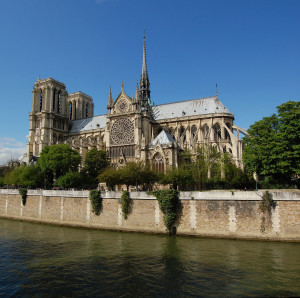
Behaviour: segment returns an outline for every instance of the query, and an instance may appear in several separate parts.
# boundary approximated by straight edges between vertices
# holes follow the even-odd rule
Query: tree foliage
[[[120,185],[125,184],[128,191],[129,186],[133,186],[137,187],[144,184],[151,184],[155,183],[158,179],[158,175],[155,171],[151,170],[150,165],[145,165],[141,162],[128,162],[125,166],[115,169],[114,167],[110,167],[103,171],[98,177],[99,182],[105,182],[108,187],[114,189],[115,185]]]
[[[68,173],[64,174],[66,175],[61,176],[56,180],[55,185],[58,186],[65,188],[78,188],[82,186],[83,182],[83,178],[81,174],[77,172],[72,172]]]
[[[299,177],[300,173],[300,102],[289,101],[277,107],[277,113],[269,117],[265,117],[251,125],[248,131],[248,135],[242,140],[246,144],[243,154],[243,160],[246,168],[253,173],[255,172],[263,177],[279,183],[291,184],[292,178]]]
[[[19,186],[30,188],[34,188],[42,186],[43,182],[43,177],[40,168],[36,165],[28,165],[22,164],[24,165],[18,166],[16,167],[5,176],[3,180],[6,185],[10,185]]]
[[[92,179],[96,179],[100,173],[104,171],[109,165],[109,159],[106,151],[93,148],[87,152],[84,162],[84,166],[82,172],[88,174]]]
[[[81,157],[79,153],[71,148],[68,144],[58,144],[50,146],[44,148],[41,153],[38,162],[39,167],[41,168],[42,172],[49,183],[53,184],[53,179],[57,179],[59,177],[69,172],[78,172],[78,167],[81,161]]]

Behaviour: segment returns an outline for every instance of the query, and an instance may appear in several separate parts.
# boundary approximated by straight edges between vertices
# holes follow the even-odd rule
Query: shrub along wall
[[[193,192],[180,192],[178,203],[174,194],[169,194],[169,199],[161,207],[155,196],[142,192],[129,192],[130,207],[125,220],[122,192],[104,192],[90,195],[89,191],[49,191],[27,190],[26,205],[22,205],[22,195],[16,190],[0,190],[0,217],[54,224],[85,227],[89,228],[119,230],[158,233],[172,233],[210,237],[249,239],[285,240],[294,241],[300,241],[300,191],[271,191],[266,197],[265,192],[223,191]],[[162,210],[167,209],[172,212],[176,212],[175,222],[167,221],[171,225],[166,227],[166,217]],[[93,212],[93,205],[95,203],[100,206],[99,212]],[[271,207],[264,208],[265,204],[271,204]],[[263,202],[262,198],[267,198],[268,201]],[[160,198],[161,194],[155,194]],[[176,210],[172,207],[176,206]]]

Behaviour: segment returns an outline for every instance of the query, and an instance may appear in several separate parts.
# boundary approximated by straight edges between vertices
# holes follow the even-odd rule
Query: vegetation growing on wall
[[[21,188],[20,187],[19,192],[22,198],[22,202],[23,206],[25,206],[27,197],[27,189],[25,188]]]
[[[130,207],[131,203],[129,196],[129,192],[125,190],[125,191],[122,192],[121,199],[121,207],[123,216],[125,220],[127,219],[130,211]]]
[[[95,190],[91,190],[89,194],[89,197],[91,202],[92,208],[92,212],[97,215],[99,215],[102,208],[102,202],[101,191]]]
[[[272,195],[269,191],[265,191],[263,195],[259,207],[263,215],[262,214],[261,232],[265,232],[266,228],[269,226],[273,208],[274,210],[277,204],[273,199]]]
[[[164,215],[164,223],[166,228],[170,234],[172,233],[172,229],[177,218],[177,211],[179,200],[179,191],[172,189],[168,189],[170,190],[160,190],[149,192],[157,198],[160,208]]]

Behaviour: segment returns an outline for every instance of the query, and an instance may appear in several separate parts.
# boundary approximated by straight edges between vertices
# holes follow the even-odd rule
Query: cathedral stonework
[[[178,166],[178,153],[182,150],[187,149],[194,154],[198,147],[208,144],[214,147],[219,151],[230,153],[237,166],[242,167],[242,143],[239,135],[248,133],[234,124],[234,115],[222,104],[217,96],[188,100],[153,106],[150,99],[150,83],[147,70],[145,40],[144,38],[142,72],[139,84],[137,83],[135,96],[129,97],[123,89],[114,102],[109,89],[107,113],[99,116],[94,116],[94,105],[92,97],[79,91],[69,95],[64,84],[51,78],[39,79],[34,83],[32,103],[32,111],[30,115],[30,125],[27,149],[27,163],[36,160],[44,147],[54,144],[67,143],[81,154],[84,160],[86,153],[93,148],[106,150],[110,158],[111,164],[118,167],[123,165],[130,161],[138,161],[149,162],[153,168],[163,172],[169,167]]]

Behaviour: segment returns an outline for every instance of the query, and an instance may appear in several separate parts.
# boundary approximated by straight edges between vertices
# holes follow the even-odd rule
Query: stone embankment
[[[180,192],[180,207],[178,211],[178,219],[175,223],[177,234],[198,236],[202,237],[273,240],[286,241],[300,241],[300,190],[282,191],[271,191],[277,206],[270,211],[262,212],[260,208],[261,201],[264,191],[218,191],[196,192]],[[0,217],[12,219],[69,226],[74,226],[90,228],[157,233],[166,233],[162,213],[155,197],[143,192],[130,192],[130,198],[132,199],[131,210],[126,221],[123,217],[120,202],[121,192],[102,192],[102,209],[99,215],[92,214],[88,191],[28,190],[25,207],[22,203],[21,196],[17,190],[0,189]]]

